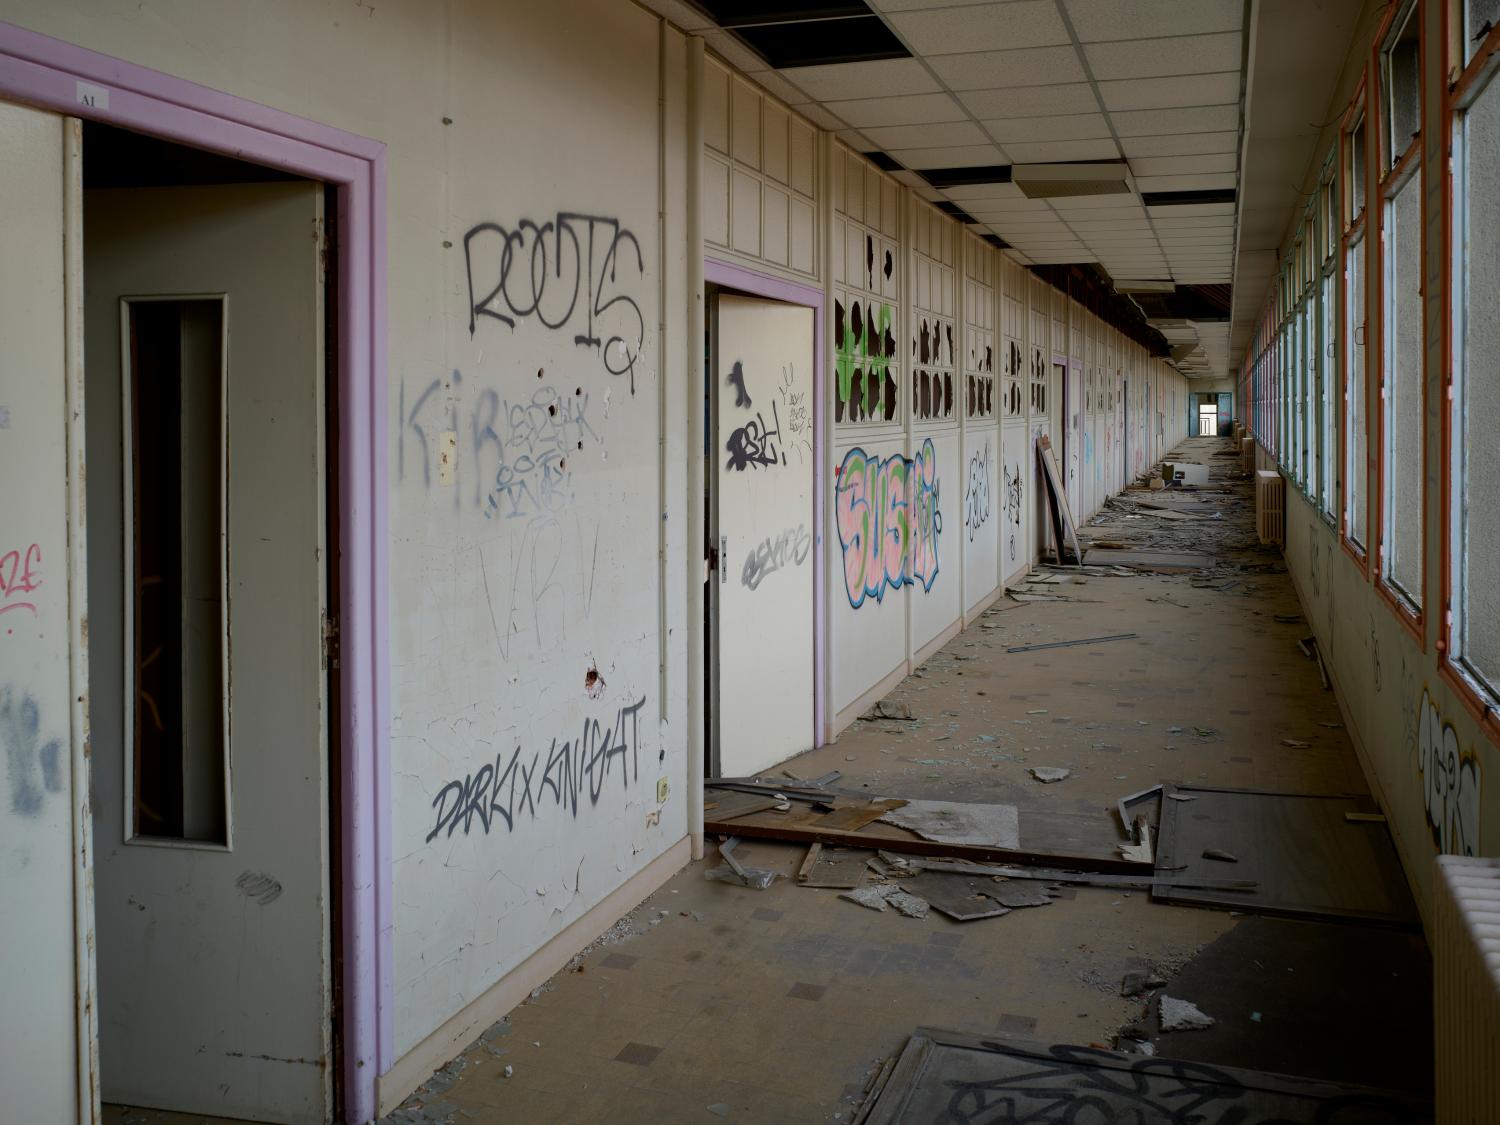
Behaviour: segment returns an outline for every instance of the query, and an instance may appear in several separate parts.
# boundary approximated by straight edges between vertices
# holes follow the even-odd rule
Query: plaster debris
[[[940,843],[988,846],[1012,849],[1020,847],[1018,811],[1014,805],[909,800],[903,808],[889,810],[880,816],[880,821],[908,829],[929,840]]]
[[[504,1077],[508,1079],[513,1076],[514,1070],[513,1065],[506,1065],[503,1070]]]
[[[854,902],[869,909],[883,912],[886,908],[886,893],[894,888],[883,886],[872,886],[854,889],[840,894],[840,898]]]
[[[900,913],[907,917],[918,919],[926,918],[929,913],[929,904],[924,900],[901,890],[897,889],[886,896],[886,901]]]
[[[1202,853],[1203,858],[1212,859],[1227,862],[1238,863],[1238,858],[1234,855],[1221,849],[1215,848],[1205,848]]]
[[[1205,1030],[1215,1025],[1215,1019],[1202,1012],[1196,1005],[1191,1002],[1162,995],[1159,1008],[1161,1028],[1163,1032],[1198,1030]]]
[[[1060,781],[1070,776],[1071,771],[1065,768],[1055,767],[1031,767],[1029,771],[1036,780],[1045,783],[1052,783]]]
[[[730,1111],[730,1106],[726,1103],[714,1103],[706,1107],[707,1111],[716,1116],[722,1118],[727,1117]]]
[[[909,704],[903,701],[881,700],[859,717],[863,720],[867,721],[886,720],[896,720],[915,721]]]
[[[1301,749],[1306,749],[1311,747],[1311,743],[1303,740],[1288,738],[1283,738],[1280,743],[1288,748]]]
[[[1153,989],[1165,987],[1166,981],[1157,974],[1149,971],[1130,971],[1125,974],[1122,981],[1120,992],[1121,996],[1136,996]]]

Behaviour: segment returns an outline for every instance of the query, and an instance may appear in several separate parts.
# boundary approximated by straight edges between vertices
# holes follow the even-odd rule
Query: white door
[[[724,295],[718,301],[717,360],[717,506],[721,553],[718,598],[718,692],[719,772],[725,776],[748,776],[813,747],[813,543],[812,492],[814,467],[812,362],[814,353],[812,309],[764,300]]]
[[[299,183],[90,191],[85,193],[85,311],[89,430],[89,567],[100,1048],[104,1100],[266,1121],[323,1122],[331,1107],[327,754],[322,629],[325,589],[322,185]]]
[[[82,417],[66,340],[77,329],[70,303],[76,281],[67,253],[75,245],[79,122],[53,114],[0,103],[0,456],[0,709],[0,883],[7,905],[0,913],[0,1120],[20,1122],[69,1122],[91,1118],[90,1027],[86,815],[81,694],[83,589],[72,581],[83,547],[72,533],[79,476],[68,416]]]

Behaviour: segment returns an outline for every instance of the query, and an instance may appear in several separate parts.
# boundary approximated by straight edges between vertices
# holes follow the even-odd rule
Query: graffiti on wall
[[[784,531],[774,538],[768,536],[748,552],[742,570],[742,584],[750,590],[756,590],[769,575],[779,570],[802,565],[809,556],[811,545],[811,537],[805,523]]]
[[[976,450],[969,459],[965,496],[965,523],[971,543],[980,529],[989,520],[991,507],[990,500],[990,482],[993,464],[990,441],[986,439],[982,450]]]
[[[726,382],[735,392],[735,407],[748,409],[752,406],[753,401],[745,385],[745,376],[742,361],[735,360],[726,378]]]
[[[914,459],[897,453],[883,459],[870,456],[861,448],[850,449],[836,473],[836,515],[847,593],[851,607],[858,608],[870,597],[882,602],[885,592],[916,581],[929,591],[939,572],[938,543],[942,528],[935,447],[931,439],[926,439]]]
[[[585,717],[575,738],[553,738],[548,751],[533,750],[528,761],[521,746],[500,752],[473,771],[444,784],[431,803],[436,818],[424,841],[430,843],[441,834],[489,834],[503,826],[510,834],[527,813],[531,820],[560,811],[577,818],[581,809],[586,811],[599,805],[612,774],[618,773],[618,791],[625,795],[639,780],[639,715],[645,704],[644,696],[635,703],[619,707],[611,721]]]
[[[480,577],[500,657],[508,662],[519,638],[521,648],[539,651],[566,641],[568,621],[588,620],[591,616],[601,537],[598,525],[586,526],[576,513],[538,516],[519,526],[518,533],[479,547]]]
[[[9,811],[30,818],[38,817],[42,810],[45,793],[61,793],[64,787],[64,771],[63,743],[58,739],[43,739],[39,708],[35,699],[10,687],[2,687],[0,691],[0,742],[3,746],[6,773],[10,794]]]
[[[1472,751],[1464,752],[1460,747],[1457,734],[1452,724],[1444,722],[1428,691],[1424,687],[1418,717],[1418,771],[1421,779],[1427,823],[1438,851],[1445,854],[1477,855],[1479,846],[1478,838],[1481,778],[1478,758]]]
[[[835,421],[855,421],[894,420],[897,406],[896,381],[892,366],[896,356],[896,344],[892,328],[893,308],[888,304],[874,302],[850,295],[847,310],[843,300],[835,300],[834,331],[836,384],[835,393]]]
[[[772,425],[767,425],[761,412],[757,412],[754,418],[732,431],[726,443],[726,469],[742,472],[749,468],[771,467],[786,464],[786,457],[780,446],[781,438],[780,422],[777,402],[771,402]]]
[[[492,388],[482,387],[468,397],[463,374],[455,370],[447,380],[433,379],[421,387],[408,388],[404,379],[398,389],[397,478],[419,480],[426,490],[442,482],[443,467],[438,460],[440,437],[445,431],[453,436],[453,451],[446,469],[454,486],[454,509],[469,503],[490,518],[512,519],[561,512],[573,499],[571,457],[601,442],[590,393],[580,386],[569,389],[543,383],[530,394],[505,397]]]
[[[612,375],[628,375],[631,393],[635,392],[636,367],[644,341],[645,319],[632,293],[645,280],[644,259],[638,238],[618,218],[561,211],[544,221],[522,218],[509,228],[495,222],[479,223],[466,232],[463,242],[469,297],[469,330],[472,337],[483,320],[514,329],[517,321],[533,321],[551,331],[572,331],[574,345],[599,351],[604,368]]]
[[[15,548],[0,556],[0,615],[16,610],[28,610],[34,617],[37,613],[37,607],[29,595],[42,585],[39,573],[41,554],[39,544],[31,543],[23,549]]]
[[[1005,466],[1004,496],[1005,516],[1007,527],[1007,561],[1012,564],[1018,562],[1019,548],[1018,541],[1022,518],[1022,501],[1024,488],[1020,462]]]
[[[786,364],[782,370],[782,378],[777,387],[777,393],[784,408],[785,447],[797,452],[800,462],[805,463],[812,450],[812,417],[809,393],[806,388],[797,386],[794,367]]]

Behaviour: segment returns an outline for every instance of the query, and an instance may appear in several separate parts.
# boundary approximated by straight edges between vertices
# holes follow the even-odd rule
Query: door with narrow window
[[[105,1101],[267,1121],[324,1122],[331,1112],[328,776],[326,763],[323,190],[317,183],[291,183],[87,190],[84,198],[89,570],[100,1060]]]
[[[813,389],[814,322],[811,308],[727,294],[718,297],[716,345],[716,505],[720,551],[717,597],[717,725],[720,774],[748,776],[811,748],[814,740],[813,613],[813,482],[814,478]]]

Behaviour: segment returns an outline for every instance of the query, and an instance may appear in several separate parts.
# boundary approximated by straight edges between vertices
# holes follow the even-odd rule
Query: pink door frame
[[[824,351],[825,297],[822,289],[780,278],[727,262],[704,257],[704,281],[754,295],[811,308],[814,314],[813,407],[813,432],[814,471],[813,484],[814,661],[814,721],[813,746],[823,745],[831,739],[824,678],[826,645],[824,510],[824,422],[822,408],[824,382],[823,365]]]
[[[339,779],[342,822],[342,996],[343,1094],[346,1119],[364,1123],[376,1115],[375,1078],[390,1068],[393,1043],[390,809],[389,805],[387,549],[385,151],[384,144],[0,22],[0,98],[110,124],[304,175],[336,186],[341,229],[339,251],[339,483],[341,694],[340,734],[344,776]]]

